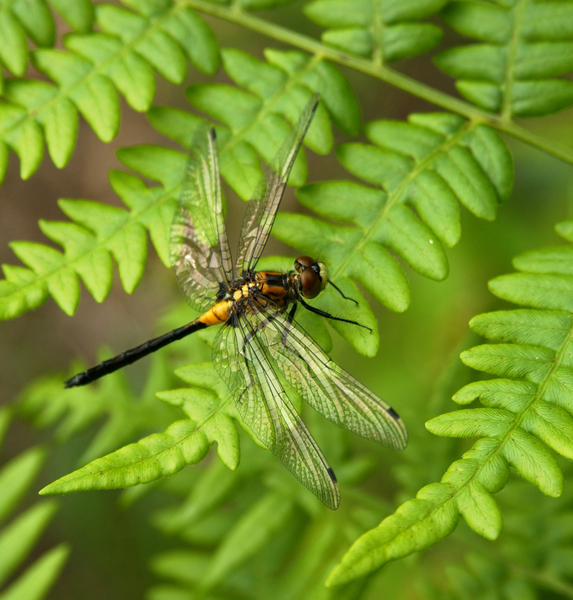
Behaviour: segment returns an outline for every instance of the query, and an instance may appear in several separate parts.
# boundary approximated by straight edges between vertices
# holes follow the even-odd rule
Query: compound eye
[[[294,266],[295,270],[299,273],[303,272],[305,269],[310,268],[315,264],[315,260],[308,256],[304,255],[299,257],[295,261]]]
[[[322,284],[319,275],[311,268],[305,268],[300,275],[300,280],[302,288],[302,293],[305,298],[311,299],[316,297],[322,290]]]

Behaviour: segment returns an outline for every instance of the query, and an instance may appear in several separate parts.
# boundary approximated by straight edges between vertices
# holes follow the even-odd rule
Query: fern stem
[[[520,35],[525,7],[525,2],[521,1],[513,12],[513,23],[511,37],[508,49],[506,64],[506,70],[504,80],[503,105],[501,111],[502,118],[508,122],[510,122],[512,114],[512,106],[513,86],[515,79],[515,67],[520,38]]]
[[[453,97],[408,77],[383,65],[376,65],[373,61],[356,57],[337,49],[326,45],[307,36],[238,10],[232,10],[225,6],[213,4],[205,0],[176,0],[176,4],[181,4],[202,12],[242,26],[315,55],[320,58],[332,61],[381,80],[393,86],[442,108],[479,123],[483,123],[531,145],[573,166],[573,149],[562,146],[494,113],[482,110],[469,103]]]

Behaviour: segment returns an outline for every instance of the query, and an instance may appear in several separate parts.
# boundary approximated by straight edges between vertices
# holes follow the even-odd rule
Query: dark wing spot
[[[396,420],[399,420],[400,418],[397,412],[391,407],[387,408],[389,409],[386,409],[389,414]]]
[[[331,479],[334,483],[337,483],[337,479],[333,470],[330,466],[327,470],[328,473]]]

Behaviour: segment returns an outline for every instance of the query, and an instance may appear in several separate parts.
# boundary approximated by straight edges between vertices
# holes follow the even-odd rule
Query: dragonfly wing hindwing
[[[292,324],[284,314],[278,313],[270,319],[260,312],[258,318],[264,327],[262,333],[271,356],[289,384],[319,413],[342,428],[393,449],[401,450],[406,447],[408,437],[404,423],[394,409],[336,364],[294,320]]]
[[[204,311],[211,307],[221,283],[229,284],[232,279],[232,261],[224,221],[224,211],[220,185],[218,161],[214,130],[201,127],[195,136],[191,156],[188,162],[181,189],[179,204],[175,214],[170,236],[170,258],[180,288],[187,302],[197,310]]]
[[[243,421],[264,446],[268,448],[302,484],[315,494],[328,508],[335,509],[339,506],[340,495],[334,474],[327,461],[293,406],[273,369],[256,330],[245,314],[238,320],[238,327],[224,326],[216,337],[213,346],[213,360],[218,371],[229,387],[235,398],[237,410]]]

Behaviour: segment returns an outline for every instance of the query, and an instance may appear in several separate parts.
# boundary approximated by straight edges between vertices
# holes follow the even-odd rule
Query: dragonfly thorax
[[[316,261],[308,256],[304,255],[297,258],[294,263],[294,268],[297,273],[300,284],[300,292],[306,298],[311,299],[316,297],[325,288],[328,281],[328,271],[325,263],[321,261]]]

